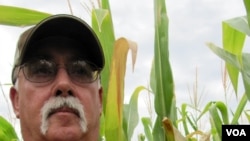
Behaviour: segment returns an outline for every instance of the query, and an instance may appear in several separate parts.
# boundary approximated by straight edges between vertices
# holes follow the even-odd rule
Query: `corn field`
[[[129,103],[124,103],[124,83],[128,53],[130,50],[132,55],[132,65],[135,65],[138,47],[135,41],[123,37],[119,38],[115,37],[111,9],[110,4],[108,0],[103,0],[99,2],[99,8],[91,8],[91,26],[97,34],[103,47],[106,62],[105,67],[101,75],[101,80],[104,91],[103,100],[103,113],[101,118],[100,141],[131,141],[134,135],[134,131],[140,121],[145,131],[141,134],[136,135],[138,141],[194,141],[198,140],[203,141],[221,141],[222,135],[222,131],[221,126],[225,124],[240,124],[240,118],[244,116],[250,123],[250,113],[246,106],[250,99],[250,54],[243,51],[244,45],[246,38],[250,36],[250,0],[242,0],[246,10],[246,16],[238,17],[222,21],[222,32],[223,46],[220,47],[210,41],[206,43],[207,47],[217,56],[223,60],[225,67],[224,72],[225,76],[224,78],[228,76],[233,87],[234,93],[241,98],[238,104],[234,111],[228,108],[226,102],[222,101],[213,101],[206,103],[206,106],[201,109],[197,109],[194,105],[183,103],[180,108],[176,106],[175,85],[171,63],[169,56],[169,26],[169,19],[167,13],[167,4],[165,0],[154,0],[154,55],[150,72],[150,86],[137,86],[131,95]],[[52,14],[36,10],[19,7],[0,5],[0,24],[10,26],[20,27],[33,25]],[[153,108],[156,116],[154,120],[150,117],[139,117],[138,100],[139,96],[142,91],[149,93],[153,97],[154,103]],[[0,141],[19,140],[16,132],[11,123],[0,115]],[[209,117],[210,131],[202,131],[197,124],[200,120],[207,116]],[[238,86],[241,81],[243,85],[244,93],[238,93]]]

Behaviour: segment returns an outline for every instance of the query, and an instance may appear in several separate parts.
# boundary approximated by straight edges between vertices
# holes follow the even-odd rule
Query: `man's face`
[[[65,39],[56,41],[45,40],[36,44],[36,49],[33,50],[31,56],[33,61],[39,57],[45,60],[56,64],[56,75],[49,81],[40,83],[32,82],[25,77],[22,69],[19,71],[17,81],[14,87],[11,88],[10,92],[10,96],[15,113],[20,120],[22,133],[24,141],[67,140],[86,140],[91,141],[97,140],[99,133],[99,120],[102,109],[102,89],[98,80],[88,83],[80,83],[75,80],[79,80],[75,77],[71,77],[77,73],[81,73],[76,70],[68,71],[68,64],[73,64],[79,60],[86,58],[86,54],[80,54],[79,45],[70,40]],[[51,73],[40,69],[42,74]],[[36,78],[31,78],[32,80]]]

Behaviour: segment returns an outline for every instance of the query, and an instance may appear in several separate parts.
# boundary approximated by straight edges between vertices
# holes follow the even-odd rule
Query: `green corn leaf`
[[[190,133],[188,127],[188,125],[194,129],[192,130],[198,130],[198,128],[196,124],[197,120],[198,119],[194,119],[191,113],[191,115],[190,115],[188,110],[186,109],[189,107],[193,108],[194,110],[195,108],[193,106],[185,103],[184,102],[181,106],[181,112],[180,110],[181,116],[181,120],[183,124],[184,132],[185,130],[185,135],[191,134]],[[191,118],[192,116],[192,120]]]
[[[218,139],[218,137],[221,138],[222,132],[221,128],[222,124],[229,124],[228,121],[228,114],[226,105],[222,102],[218,101],[219,102],[211,102],[207,104],[205,109],[204,112],[208,110],[209,110],[210,115],[211,119],[210,124],[211,122],[211,128],[213,129],[211,129],[213,136],[213,137]]]
[[[240,58],[238,58],[233,54],[216,46],[212,43],[209,43],[207,44],[212,51],[218,56],[223,59],[226,63],[227,70],[231,81],[235,92],[237,96],[238,86],[238,80],[239,72],[241,69],[241,65],[242,67],[241,63]]]
[[[187,107],[188,105],[185,103],[184,102],[181,106],[181,116],[184,129],[186,135],[189,134],[188,126],[187,122],[186,118],[187,120],[187,112],[188,114]]]
[[[243,112],[247,103],[247,98],[246,94],[244,94],[241,99],[238,106],[237,107],[236,111],[235,112],[231,123],[229,124],[237,124],[239,120],[239,119]]]
[[[242,57],[243,59],[242,58],[243,65],[242,72],[241,70],[243,82],[245,90],[245,92],[247,96],[249,101],[250,101],[250,54],[248,53],[243,53]]]
[[[138,107],[138,99],[139,95],[142,90],[146,90],[147,89],[143,86],[138,86],[140,87],[137,87],[132,95],[132,96],[129,103],[126,107],[124,107],[125,112],[124,113],[124,122],[127,123],[123,126],[126,127],[125,131],[127,138],[128,141],[131,140],[134,130],[137,125],[139,120]]]
[[[163,129],[162,126],[163,126],[162,121],[163,119],[161,117],[157,116],[156,119],[156,121],[155,121],[152,134],[153,134],[153,140],[156,141],[169,141],[166,139],[169,139],[165,136],[167,135]]]
[[[246,18],[244,17],[238,17],[228,20],[224,21],[222,25],[223,29],[223,49],[233,54],[238,55],[242,54],[242,51],[245,39],[245,34],[249,34],[250,36],[250,31],[246,21]],[[226,63],[226,67],[231,81],[236,94],[237,96],[238,94],[238,82],[239,70],[230,64],[228,63]]]
[[[240,56],[237,56],[225,50],[224,50],[217,46],[212,43],[207,43],[207,46],[218,56],[225,61],[233,66],[239,70],[243,69],[242,68],[242,60]]]
[[[214,130],[216,130],[216,132],[221,138],[222,132],[221,128],[222,124],[222,121],[218,113],[217,108],[215,103],[212,103],[211,107],[210,107],[209,111],[211,118],[212,122],[213,120],[214,126]]]
[[[222,132],[221,128],[222,124],[229,124],[228,113],[226,105],[222,102],[218,101],[216,102],[209,102],[205,107],[201,115],[202,115],[206,112],[209,111],[211,119],[210,123],[211,123],[212,132],[215,132],[211,134],[219,134],[218,135],[221,138]],[[220,111],[220,115],[219,113]],[[218,136],[216,135],[214,135],[216,136]]]
[[[248,53],[244,53],[241,55],[235,55],[218,47],[211,43],[208,43],[209,48],[217,55],[226,62],[231,65],[237,69],[242,73],[242,77],[245,90],[245,92],[248,98],[249,101],[250,99],[250,54]]]
[[[146,137],[148,141],[155,141],[153,140],[152,131],[152,124],[151,119],[147,117],[143,117],[141,120],[144,128],[144,132]]]
[[[114,44],[115,40],[114,31],[113,27],[111,14],[108,9],[93,9],[92,14],[92,26],[95,32],[99,38],[102,46],[105,58],[105,66],[102,72],[101,77],[102,77],[101,81],[103,88],[104,92],[103,93],[103,107],[105,110],[107,98],[107,92],[109,85],[110,73],[112,58],[114,50]]]
[[[250,1],[248,0],[244,0],[244,3],[247,14],[247,18],[249,29],[250,27]]]
[[[168,20],[165,0],[154,0],[154,6],[155,28],[155,34],[154,49],[154,53],[153,66],[152,66],[150,82],[153,92],[155,95],[154,101],[154,105],[157,116],[153,130],[153,136],[155,141],[163,141],[167,140],[165,133],[162,128],[162,121],[164,117],[168,117],[171,121],[176,121],[176,112],[174,98],[174,85],[171,67],[169,59],[168,38]]]
[[[100,9],[93,9],[92,12],[92,26],[96,33],[99,38],[103,48],[105,59],[105,66],[102,72],[102,77],[101,81],[103,88],[103,108],[106,109],[107,97],[109,86],[110,73],[112,58],[114,50],[115,37],[113,24],[109,0],[100,0],[101,4],[99,5],[101,5]],[[103,112],[104,112],[105,115],[105,109]]]
[[[110,7],[109,0],[101,0],[101,4],[103,9],[107,9],[110,10]]]
[[[189,116],[187,116],[187,120],[189,124],[193,129],[194,130],[198,130],[197,123],[194,121],[196,121],[193,116],[192,114]]]
[[[33,25],[37,23],[43,19],[51,15],[51,14],[43,12],[41,12],[34,10],[24,8],[9,6],[0,5],[0,24],[14,26],[28,26]]]
[[[212,141],[221,141],[221,137],[218,132],[213,118],[210,118],[211,132],[212,137]]]
[[[197,120],[198,120],[208,112],[211,107],[215,102],[210,102],[206,104],[206,105],[199,116],[198,116]]]
[[[216,107],[220,113],[220,116],[221,114],[223,124],[229,124],[229,119],[227,106],[222,102],[220,101],[218,101],[214,104],[216,104]]]
[[[155,0],[155,5],[154,3],[155,9],[155,38],[154,59],[153,68],[155,71],[154,76],[155,77],[150,79],[156,79],[153,81],[157,84],[153,85],[156,86],[155,97],[155,109],[157,114],[163,118],[165,116],[170,116],[170,113],[173,99],[174,91],[173,93],[174,86],[173,82],[171,66],[169,60],[168,39],[168,20],[166,12],[165,0]]]
[[[226,25],[230,27],[231,28],[230,30],[232,31],[227,32],[226,30],[226,32],[231,34],[228,35],[223,33],[225,36],[232,36],[237,37],[233,39],[235,39],[239,38],[238,37],[232,34],[235,34],[239,34],[237,33],[230,33],[230,32],[241,32],[242,34],[250,36],[250,29],[248,25],[247,17],[245,16],[241,16],[239,17],[234,18],[227,20],[226,20],[222,22],[222,26],[225,26]],[[237,42],[235,41],[229,40],[226,42]],[[242,47],[238,47],[239,48],[238,50],[242,49],[240,48]],[[234,38],[230,38],[232,39]],[[235,47],[234,49],[236,49]]]
[[[13,127],[8,121],[1,116],[0,117],[0,141],[17,141],[18,139],[17,135],[14,128]]]
[[[250,114],[248,112],[250,111],[244,111],[244,113],[248,121],[249,123],[250,121]]]

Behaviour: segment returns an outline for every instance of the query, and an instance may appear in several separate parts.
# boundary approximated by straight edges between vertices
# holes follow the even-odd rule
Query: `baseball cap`
[[[105,61],[103,52],[102,47],[99,40],[97,36],[93,30],[86,22],[79,18],[75,16],[64,14],[56,14],[58,15],[53,15],[44,19],[33,27],[29,28],[29,29],[22,33],[18,41],[14,59],[14,65],[12,71],[12,83],[14,84],[16,80],[17,70],[16,68],[24,63],[24,59],[27,55],[29,51],[33,47],[32,44],[42,39],[55,36],[59,36],[64,37],[75,40],[81,44],[82,44],[82,48],[81,51],[86,54],[87,52],[88,56],[88,61],[89,61],[96,65],[99,69],[103,69]]]

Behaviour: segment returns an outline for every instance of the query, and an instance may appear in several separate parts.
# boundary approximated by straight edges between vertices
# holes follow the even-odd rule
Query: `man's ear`
[[[12,105],[12,107],[14,111],[17,118],[19,118],[19,95],[17,90],[13,85],[10,89],[10,94],[9,94]]]

